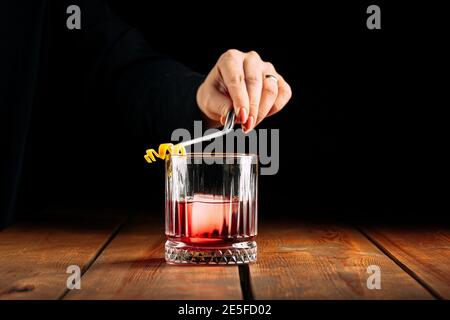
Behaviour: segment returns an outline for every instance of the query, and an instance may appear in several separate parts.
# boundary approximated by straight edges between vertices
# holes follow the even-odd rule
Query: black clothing
[[[94,172],[99,171],[106,159],[119,159],[118,155],[129,151],[125,146],[133,144],[133,138],[144,137],[144,141],[156,143],[167,141],[175,128],[190,128],[195,120],[201,120],[201,115],[195,101],[195,93],[203,78],[182,65],[154,52],[139,32],[123,22],[111,12],[105,1],[95,0],[83,1],[7,0],[1,5],[0,16],[2,37],[0,55],[0,133],[1,149],[0,176],[1,189],[0,198],[0,228],[12,222],[18,209],[17,203],[28,204],[30,194],[40,201],[45,201],[46,188],[63,189],[61,181],[68,183],[84,172],[83,166],[92,166]],[[69,30],[65,24],[70,14],[66,13],[67,6],[77,4],[81,10],[81,30]],[[108,152],[102,160],[95,160],[94,153]],[[85,181],[87,188],[92,181]]]

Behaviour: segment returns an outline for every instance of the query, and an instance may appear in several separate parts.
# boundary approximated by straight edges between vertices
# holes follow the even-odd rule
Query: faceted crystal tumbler
[[[192,153],[185,155],[173,155],[166,160],[165,189],[165,231],[167,238],[165,246],[165,258],[168,263],[175,264],[240,264],[256,261],[257,255],[257,246],[255,240],[257,233],[257,187],[258,171],[257,156],[244,154],[198,154]]]

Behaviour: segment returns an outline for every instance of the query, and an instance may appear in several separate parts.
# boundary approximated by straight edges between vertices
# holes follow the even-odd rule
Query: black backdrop
[[[403,11],[383,3],[379,4],[382,11],[382,30],[370,30],[366,28],[366,8],[370,3],[324,3],[306,4],[293,1],[259,2],[213,1],[183,2],[125,1],[113,0],[110,5],[122,18],[142,31],[153,48],[167,54],[200,72],[207,73],[220,55],[227,49],[256,50],[264,60],[271,61],[293,88],[293,99],[281,113],[268,119],[260,125],[264,128],[279,128],[281,140],[280,170],[276,176],[261,176],[260,181],[260,215],[327,216],[373,219],[374,215],[389,218],[418,216],[427,203],[414,184],[416,178],[410,168],[403,147],[408,143],[404,123],[411,105],[404,95],[413,63],[417,63],[417,55],[411,49],[411,36],[399,20]],[[91,168],[81,165],[70,168],[72,175],[70,185],[53,192],[52,202],[79,205],[89,204],[146,208],[152,206],[163,207],[163,168],[161,164],[146,166],[142,156],[150,141],[143,137],[141,141],[125,141],[129,148],[128,154],[116,154],[110,163],[93,162]],[[87,135],[105,134],[101,125]]]

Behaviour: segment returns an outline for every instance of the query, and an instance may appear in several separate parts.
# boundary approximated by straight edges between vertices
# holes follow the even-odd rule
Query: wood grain
[[[68,265],[78,265],[82,271],[94,260],[99,251],[107,242],[112,234],[124,221],[123,215],[101,215],[96,216],[96,212],[83,212],[78,210],[75,218],[69,213],[61,211],[47,216],[38,222],[16,224],[0,232],[0,299],[57,299],[65,293],[67,278],[71,275],[66,272]]]
[[[446,227],[434,226],[414,226],[366,227],[362,229],[373,241],[383,248],[388,255],[392,256],[416,278],[426,286],[436,297],[444,299],[450,299],[450,228]]]
[[[166,264],[164,258],[164,244],[165,240],[163,223],[153,219],[148,215],[137,217],[128,225],[124,227],[118,235],[83,276],[81,290],[73,290],[64,298],[71,299],[205,299],[242,299],[238,270],[236,266],[179,266]]]
[[[252,292],[255,299],[433,299],[432,295],[355,229],[343,225],[329,224],[317,224],[295,222],[288,224],[275,224],[263,226],[259,231],[258,240],[258,262],[250,266],[250,279]],[[367,288],[367,278],[371,275],[366,272],[369,265],[378,265],[381,269],[381,290]]]

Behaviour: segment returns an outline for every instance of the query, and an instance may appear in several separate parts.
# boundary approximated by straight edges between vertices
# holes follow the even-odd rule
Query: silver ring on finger
[[[278,82],[278,78],[275,76],[271,74],[266,74],[265,77],[265,79],[270,79],[276,81],[274,82]]]

